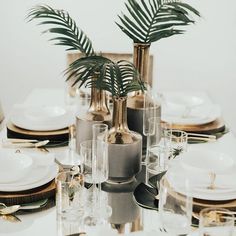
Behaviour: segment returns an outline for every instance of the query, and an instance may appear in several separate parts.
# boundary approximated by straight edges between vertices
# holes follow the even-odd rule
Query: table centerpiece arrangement
[[[116,62],[102,56],[90,56],[78,59],[68,67],[67,73],[71,74],[72,73],[76,74],[77,78],[76,82],[80,82],[81,87],[84,83],[90,87],[95,87],[106,91],[111,94],[113,101],[113,107],[112,126],[109,131],[107,141],[108,139],[109,178],[109,182],[116,183],[133,181],[134,177],[141,169],[142,145],[142,137],[139,133],[129,130],[127,122],[127,97],[129,93],[139,90],[145,91],[145,87],[138,72],[132,63],[124,60]],[[97,76],[96,80],[93,79],[95,74]],[[89,77],[86,73],[90,73]]]
[[[78,59],[71,63],[66,71],[67,80],[74,80],[73,85],[77,85],[80,87],[84,85],[90,87],[92,92],[91,96],[92,102],[87,114],[87,121],[97,121],[106,122],[103,109],[101,109],[105,103],[103,101],[104,96],[95,96],[98,90],[101,94],[105,91],[109,92],[112,96],[114,105],[113,106],[112,128],[110,129],[108,137],[109,153],[109,180],[116,182],[132,181],[135,174],[137,174],[141,169],[142,143],[142,135],[129,130],[127,123],[127,99],[128,93],[139,91],[144,91],[144,85],[136,69],[132,63],[123,60],[116,62],[95,53],[90,40],[76,25],[75,21],[65,11],[55,10],[48,6],[37,6],[31,10],[28,16],[30,20],[37,19],[47,19],[40,24],[51,24],[56,25],[47,31],[61,36],[52,38],[56,45],[62,45],[67,47],[67,50],[79,50],[84,53],[84,57]],[[85,139],[89,139],[88,135],[91,131],[88,125],[83,125],[77,124],[77,143],[79,144],[82,140],[81,136]],[[97,101],[98,106],[93,106]]]

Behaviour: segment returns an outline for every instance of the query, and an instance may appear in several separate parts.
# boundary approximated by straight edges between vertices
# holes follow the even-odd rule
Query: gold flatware
[[[222,211],[218,210],[215,212],[225,214],[232,214],[232,215],[236,214],[236,211]]]
[[[210,178],[210,184],[207,188],[207,189],[211,189],[212,190],[216,188],[215,185],[216,174],[212,172],[210,174],[209,172]]]
[[[218,213],[225,214],[229,214],[227,215],[231,214],[234,215],[233,214],[230,210],[230,212],[220,211],[216,211],[214,212],[212,213],[214,214],[210,213],[209,218],[209,220],[214,220],[214,221],[218,220],[219,221],[221,219],[233,219],[234,217],[235,216],[229,216],[219,215],[215,215]],[[200,214],[195,212],[192,212],[192,215],[195,219],[200,220]],[[233,213],[235,214],[236,212]],[[235,218],[234,220],[236,220]]]
[[[43,140],[45,141],[41,141],[34,143],[29,142],[17,143],[9,143],[11,142],[2,143],[3,148],[4,147],[11,148],[36,148],[44,146],[48,143],[49,143],[49,140]]]
[[[5,143],[10,143],[8,142],[13,143],[30,143],[39,142],[39,140],[33,139],[25,139],[11,138],[6,138],[8,139],[3,139],[2,142]]]
[[[209,142],[214,141],[216,141],[216,136],[214,135],[201,134],[197,133],[188,133],[188,140],[194,140],[205,141]]]
[[[86,236],[86,233],[84,232],[80,232],[82,233],[78,233],[66,235],[67,236]]]
[[[17,217],[14,215],[0,215],[0,219],[13,223],[17,223],[22,221]]]
[[[212,139],[216,139],[216,136],[214,135],[203,134],[197,133],[193,133],[187,132],[188,136],[191,137],[203,137]]]
[[[48,203],[48,199],[43,199],[45,200],[40,200],[40,201],[28,204],[22,205],[17,205],[7,206],[3,203],[0,203],[0,215],[10,215],[18,211],[19,210],[33,210],[38,209],[44,206]]]
[[[217,140],[215,139],[204,137],[200,137],[188,136],[188,140],[197,140],[202,141],[213,142]]]
[[[10,215],[14,213],[19,210],[21,206],[19,205],[15,205],[11,206],[7,207],[7,206],[1,209],[0,210],[0,214],[3,215]]]

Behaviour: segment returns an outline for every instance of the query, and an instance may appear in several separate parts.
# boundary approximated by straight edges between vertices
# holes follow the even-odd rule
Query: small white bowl
[[[181,163],[184,168],[191,171],[206,172],[212,172],[216,174],[224,174],[230,172],[235,166],[235,162],[233,158],[227,154],[208,150],[204,149],[202,150],[192,150],[182,154],[181,159]]]
[[[17,153],[10,151],[4,150],[0,150],[0,183],[7,183],[14,182],[21,179],[26,176],[29,172],[32,166],[33,162],[31,157],[27,155],[21,153]]]

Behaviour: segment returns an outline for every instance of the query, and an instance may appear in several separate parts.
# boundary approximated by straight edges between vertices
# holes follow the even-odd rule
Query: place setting
[[[231,155],[207,149],[193,149],[190,150],[183,153],[177,158],[171,161],[165,171],[161,171],[157,174],[150,177],[147,183],[140,183],[134,191],[134,198],[137,204],[142,207],[160,212],[161,208],[160,201],[165,188],[166,193],[169,192],[172,204],[177,200],[177,205],[181,207],[181,203],[186,202],[187,198],[191,199],[191,218],[190,216],[191,221],[190,225],[197,228],[202,226],[202,210],[216,208],[216,213],[217,215],[220,208],[219,214],[227,215],[227,219],[234,222],[234,216],[236,208],[236,194],[235,173],[236,167],[234,159]],[[186,206],[180,209],[181,214],[187,209]]]
[[[55,185],[54,180],[58,172],[58,168],[54,161],[55,156],[52,154],[43,157],[41,153],[31,153],[18,150],[10,149],[2,149],[0,152],[0,165],[1,173],[0,178],[0,202],[7,205],[11,204],[21,204],[30,203],[35,201],[53,197],[55,193]]]
[[[221,133],[223,135],[226,129],[225,124],[222,118],[221,110],[219,105],[215,104],[210,101],[208,97],[203,94],[199,93],[192,93],[184,91],[182,92],[169,92],[163,93],[162,114],[162,120],[168,123],[172,123],[173,128],[186,131],[186,132],[190,133],[189,137],[195,138],[196,135],[191,133],[203,134],[202,138],[208,138],[210,142],[214,134],[216,138],[221,137]],[[193,142],[196,140],[190,140]]]
[[[64,172],[65,165],[69,163],[70,167],[75,166],[78,161],[79,157],[76,153],[75,147],[74,112],[69,106],[49,105],[41,105],[33,106],[16,104],[8,118],[8,122],[6,123],[7,137],[2,139],[0,154],[0,194],[1,216],[8,216],[18,214],[29,213],[55,206],[56,184],[55,180],[59,171],[59,166]]]
[[[6,126],[7,126],[7,136],[10,140],[5,144],[10,144],[11,140],[17,147],[16,143],[20,143],[20,139],[22,142],[27,142],[27,138],[30,143],[35,143],[39,142],[38,146],[56,147],[59,146],[68,145],[69,131],[68,127],[74,124],[74,110],[69,107],[56,105],[52,106],[42,105],[35,106],[31,106],[23,105],[19,104],[14,106]],[[47,143],[46,140],[50,140]]]
[[[149,113],[144,116],[146,134],[147,138],[146,157],[145,161],[146,171],[146,180],[137,185],[133,193],[136,204],[145,209],[157,211],[163,228],[162,230],[179,235],[186,234],[191,232],[191,227],[195,227],[199,230],[203,230],[204,219],[202,211],[209,208],[209,212],[212,208],[220,209],[224,220],[234,221],[234,212],[236,208],[236,184],[234,183],[236,167],[235,159],[232,155],[222,152],[216,151],[212,148],[203,146],[199,147],[194,145],[190,147],[191,143],[189,140],[191,134],[205,142],[215,142],[216,140],[213,135],[206,135],[200,136],[178,129],[170,122],[163,122],[163,116],[159,117],[151,116],[154,114]]]
[[[2,224],[5,222],[13,223],[22,222],[22,218],[21,215],[30,214],[52,208],[55,204],[55,197],[56,191],[55,178],[58,172],[58,167],[54,161],[54,155],[44,156],[40,153],[34,153],[32,154],[22,149],[7,149],[5,148],[0,150],[0,219],[3,220]]]

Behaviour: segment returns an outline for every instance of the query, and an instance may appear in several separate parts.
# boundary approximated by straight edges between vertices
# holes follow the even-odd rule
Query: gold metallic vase
[[[150,44],[134,43],[133,56],[133,63],[139,72],[144,82],[151,84],[149,72],[149,58]]]
[[[128,98],[127,107],[128,127],[129,125],[130,130],[136,131],[137,132],[141,134],[143,138],[143,155],[145,154],[146,148],[146,143],[147,141],[146,136],[143,135],[143,119],[144,99],[144,95],[142,91],[136,91],[135,93]],[[147,84],[151,85],[152,83],[150,75],[149,64],[150,57],[149,52],[150,48],[150,44],[134,43],[133,58],[133,63],[139,72],[143,81]],[[161,107],[159,107],[159,111],[156,113],[161,115]]]
[[[142,146],[142,136],[135,132],[129,130],[127,123],[127,97],[113,97],[113,114],[112,127],[109,131],[108,138],[108,149],[109,171],[109,182],[119,183],[122,182],[128,182],[133,180],[136,174],[140,172],[141,168]]]
[[[111,125],[111,116],[107,103],[107,97],[105,91],[92,87],[91,90],[91,98],[90,105],[86,114],[80,115],[79,113],[76,119],[76,147],[78,153],[79,151],[80,143],[86,140],[91,140],[92,138],[92,128],[93,124],[100,123],[107,123],[109,128]]]

